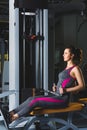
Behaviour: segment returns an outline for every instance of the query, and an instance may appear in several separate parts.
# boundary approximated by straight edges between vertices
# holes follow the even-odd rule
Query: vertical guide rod
[[[44,24],[43,30],[44,42],[43,46],[44,44],[43,49],[43,86],[44,90],[48,90],[48,9],[44,9],[43,12],[43,26]]]
[[[25,38],[23,38],[23,88],[25,88]],[[25,14],[25,9],[23,9],[24,13],[23,18],[23,33],[25,33],[25,17],[26,19]]]
[[[36,78],[35,76],[36,82],[36,86],[37,90],[40,86],[38,85],[40,85],[39,82],[39,68],[40,70],[39,63],[39,59],[40,61],[39,56],[40,53],[39,50],[40,52],[39,47],[39,40],[37,40],[35,46],[35,65],[36,69],[35,67],[36,73]],[[40,25],[39,24],[39,17],[40,13],[39,15],[39,9],[37,9],[36,12],[36,34],[37,36],[40,29],[39,28]]]
[[[43,86],[43,63],[42,65],[43,61],[43,40],[38,41],[40,42],[40,69],[39,67],[40,71],[40,75],[39,73],[40,77],[40,86],[39,86],[42,90]],[[41,37],[43,33],[43,16],[42,9],[40,9],[40,33]]]

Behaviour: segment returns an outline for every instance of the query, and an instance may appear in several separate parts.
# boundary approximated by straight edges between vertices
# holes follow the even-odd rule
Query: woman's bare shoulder
[[[78,70],[76,71],[81,71],[81,69],[77,64],[73,69],[74,71]]]
[[[80,67],[76,65],[73,69],[72,68],[71,74],[75,76],[77,73],[81,74],[82,72]]]

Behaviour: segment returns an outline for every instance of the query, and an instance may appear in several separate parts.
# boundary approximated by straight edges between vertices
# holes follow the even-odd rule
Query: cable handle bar
[[[57,93],[50,90],[45,90],[45,89],[40,92],[42,92],[43,91],[47,93],[50,93],[57,96],[62,96],[62,94]]]

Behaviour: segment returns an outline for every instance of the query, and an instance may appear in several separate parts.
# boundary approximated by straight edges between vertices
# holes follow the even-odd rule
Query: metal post
[[[14,0],[9,0],[9,90],[14,90],[18,93],[14,94],[13,94],[9,96],[9,110],[10,110],[19,105],[19,9],[16,8],[15,10],[14,5]]]
[[[40,70],[39,65],[39,59],[40,61],[39,56],[39,52],[40,54],[39,50],[40,52],[39,47],[39,40],[37,40],[36,43],[36,48],[35,46],[36,50],[35,49],[36,56],[35,54],[36,58],[34,59],[36,59],[35,63],[36,67],[36,88],[40,87],[39,86],[39,68]],[[36,35],[38,35],[39,29],[39,25],[40,27],[39,22],[39,14],[40,16],[39,11],[37,8],[36,13]]]
[[[25,88],[25,39],[23,39],[23,88]],[[23,18],[23,33],[25,33],[25,17],[26,19],[25,13],[25,9],[23,9],[24,13]]]
[[[44,24],[42,25],[44,25],[43,29],[44,43],[44,47],[43,45],[44,49],[43,47],[43,54],[44,52],[43,57],[43,87],[46,91],[48,88],[48,11],[49,10],[45,9],[43,11],[43,17],[44,15],[43,19],[44,23],[43,21]]]
[[[43,63],[42,65],[43,61],[43,42],[44,41],[40,40],[40,69],[39,67],[40,71],[40,86],[38,87],[43,88]],[[41,37],[43,33],[43,14],[41,8],[40,10],[40,33]]]

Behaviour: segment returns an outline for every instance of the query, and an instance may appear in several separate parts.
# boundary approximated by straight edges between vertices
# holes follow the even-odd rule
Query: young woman
[[[13,110],[10,113],[12,122],[14,120],[15,120],[20,117],[23,116],[28,113],[32,111],[35,107],[52,108],[60,108],[67,107],[69,102],[70,94],[71,92],[75,92],[79,91],[83,89],[85,85],[82,73],[80,68],[79,65],[82,59],[82,51],[79,49],[77,49],[72,46],[69,46],[65,48],[63,56],[64,62],[68,63],[66,64],[66,68],[60,73],[59,72],[58,82],[56,86],[54,83],[53,88],[53,92],[54,90],[55,94],[53,94],[49,95],[49,94],[46,96],[38,96],[30,97],[17,108]],[[59,96],[56,95],[56,93],[59,94]]]

